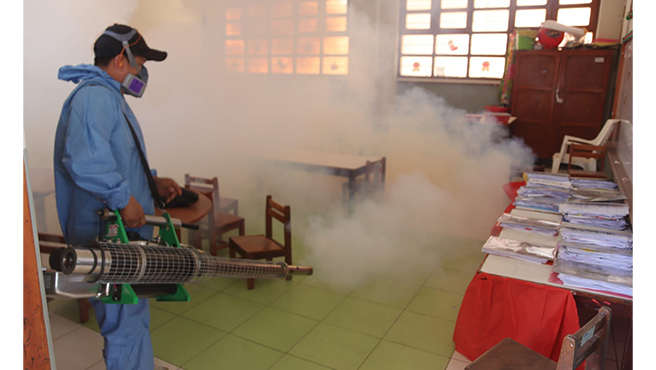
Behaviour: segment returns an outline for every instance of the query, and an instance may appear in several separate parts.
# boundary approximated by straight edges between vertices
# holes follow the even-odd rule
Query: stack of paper
[[[544,235],[555,236],[558,234],[558,229],[560,226],[560,222],[555,222],[518,216],[505,213],[496,221],[504,228],[513,229],[535,233]]]
[[[632,249],[633,242],[631,230],[616,230],[606,229],[563,222],[561,225],[560,234],[564,242],[571,243],[589,244],[604,247],[626,249]]]
[[[567,189],[567,190],[571,188],[571,183],[568,175],[560,174],[555,174],[544,172],[530,172],[528,171],[524,173],[525,179],[528,186],[540,186],[556,188]]]
[[[569,243],[559,243],[558,254],[551,272],[557,273],[564,285],[581,288],[612,292],[632,296],[632,283],[633,267],[631,250],[620,249]]]
[[[617,190],[604,190],[581,188],[579,189],[572,189],[570,193],[571,197],[570,202],[623,202],[627,197],[623,195]]]
[[[559,212],[563,213],[563,221],[569,223],[615,230],[626,230],[629,226],[627,218],[629,212],[629,208],[627,204],[622,203],[600,202],[593,202],[577,200],[571,200],[559,205]]]
[[[613,190],[617,190],[618,188],[617,184],[611,180],[605,180],[585,178],[574,178],[570,178],[572,187],[576,189],[583,188],[592,189]]]
[[[566,201],[569,197],[570,182],[569,177],[565,175],[540,172],[525,172],[524,176],[527,184],[518,189],[518,194],[513,203],[518,209],[528,209],[558,213],[558,206]]]
[[[491,236],[483,246],[482,251],[489,254],[503,256],[541,264],[554,259],[555,255],[555,248],[535,245],[515,240],[492,236]]]
[[[513,203],[517,208],[522,209],[527,209],[543,211],[557,213],[559,210],[559,205],[565,201],[555,198],[546,196],[540,197],[524,197],[518,195],[515,199]]]

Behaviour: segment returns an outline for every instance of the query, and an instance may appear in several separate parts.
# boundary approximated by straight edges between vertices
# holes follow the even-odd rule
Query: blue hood
[[[75,66],[71,66],[69,65],[61,67],[58,74],[58,79],[65,81],[70,81],[76,84],[83,80],[86,81],[92,81],[113,88],[120,93],[120,83],[108,75],[105,71],[94,65],[82,64]]]

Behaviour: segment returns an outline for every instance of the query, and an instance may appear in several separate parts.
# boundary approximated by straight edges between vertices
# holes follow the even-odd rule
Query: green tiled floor
[[[244,280],[230,279],[215,279],[186,285],[192,301],[184,303],[151,301],[151,331],[155,356],[184,369],[194,370],[213,369],[284,370],[361,370],[424,369],[445,370],[454,351],[453,332],[463,295],[482,257],[480,249],[484,242],[450,237],[439,242],[435,252],[405,273],[402,269],[386,275],[370,276],[349,286],[331,286],[329,278],[316,269],[312,277],[297,276],[291,281],[278,279],[256,280],[255,289],[248,291]],[[49,303],[50,310],[79,323],[77,301],[54,301]],[[91,320],[86,326],[98,330],[91,310]]]

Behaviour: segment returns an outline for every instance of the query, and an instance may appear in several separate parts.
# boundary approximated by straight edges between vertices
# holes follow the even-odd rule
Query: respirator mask
[[[143,94],[146,88],[148,79],[148,72],[145,66],[142,66],[141,71],[131,51],[129,41],[137,32],[135,29],[130,32],[125,34],[120,34],[107,30],[103,34],[111,37],[121,42],[126,53],[130,66],[139,71],[138,75],[134,75],[129,73],[127,75],[121,84],[121,91],[127,94],[140,98]]]

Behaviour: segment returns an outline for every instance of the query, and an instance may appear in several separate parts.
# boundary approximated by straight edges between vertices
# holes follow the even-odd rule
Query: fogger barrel
[[[292,266],[282,262],[275,262],[215,257],[193,248],[185,247],[181,248],[132,244],[119,244],[104,242],[99,242],[90,247],[68,247],[59,249],[52,253],[49,261],[52,268],[65,274],[81,274],[91,276],[93,281],[109,284],[177,284],[192,283],[209,278],[221,277],[226,278],[282,278],[288,275],[312,275],[312,267]]]

